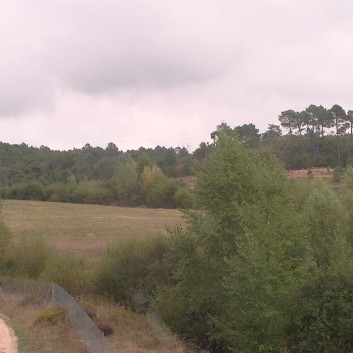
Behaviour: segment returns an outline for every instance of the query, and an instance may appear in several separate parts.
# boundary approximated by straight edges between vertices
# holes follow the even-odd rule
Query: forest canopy
[[[30,199],[69,202],[111,204],[130,206],[145,205],[149,207],[182,207],[192,201],[183,178],[195,175],[213,149],[219,133],[234,134],[250,148],[264,155],[272,154],[278,158],[287,170],[322,168],[344,168],[353,162],[353,110],[346,111],[337,104],[328,109],[321,106],[311,105],[302,111],[287,110],[278,115],[279,125],[269,124],[267,130],[261,134],[256,126],[252,123],[231,127],[225,122],[220,123],[210,135],[213,142],[201,142],[198,148],[192,152],[183,147],[170,147],[140,148],[136,150],[121,151],[112,141],[104,148],[91,146],[88,142],[83,148],[64,151],[56,151],[44,146],[38,148],[24,144],[16,145],[0,142],[0,197],[11,199]]]

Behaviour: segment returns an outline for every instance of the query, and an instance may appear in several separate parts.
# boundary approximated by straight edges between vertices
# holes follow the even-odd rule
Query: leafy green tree
[[[262,139],[265,140],[269,140],[273,138],[278,137],[282,135],[282,131],[280,127],[280,125],[270,124],[269,124],[267,129],[262,135]]]
[[[251,146],[255,147],[258,143],[260,140],[260,136],[259,131],[254,124],[250,123],[251,124],[246,124],[239,126],[235,127],[234,130],[238,135],[239,139],[247,143]]]
[[[201,142],[199,146],[193,153],[194,158],[197,160],[201,160],[205,159],[210,149],[208,145],[204,142]]]
[[[160,168],[156,166],[151,167],[147,165],[144,169],[140,179],[142,189],[144,193],[145,202],[147,206],[152,207],[164,207],[169,208],[174,206],[174,195],[177,189],[176,184],[168,179]]]
[[[314,105],[310,105],[306,110],[311,116],[311,120],[313,123],[311,124],[313,129],[317,128],[318,131],[321,137],[324,137],[325,129],[325,128],[329,128],[332,127],[330,115],[329,111],[321,105],[319,106]]]
[[[123,205],[133,205],[137,202],[139,184],[138,173],[136,167],[136,162],[130,158],[127,158],[121,165],[117,170],[112,178],[113,188],[114,192],[117,197],[120,204]]]
[[[149,155],[145,152],[143,152],[137,157],[136,162],[137,166],[136,164],[137,173],[140,178],[146,166],[152,167],[156,164],[155,163]]]
[[[290,135],[292,136],[293,135],[298,124],[297,121],[297,113],[293,110],[282,111],[278,118],[282,127],[287,130],[288,130]]]
[[[286,310],[301,278],[300,266],[305,247],[301,221],[291,201],[292,185],[286,180],[286,174],[277,161],[270,157],[266,159],[246,148],[244,144],[231,135],[220,134],[214,151],[210,156],[207,165],[200,171],[195,192],[197,204],[200,211],[187,213],[188,226],[184,232],[177,231],[172,239],[172,251],[177,258],[178,267],[175,273],[175,285],[166,287],[156,296],[154,306],[165,321],[181,334],[194,340],[199,344],[215,351],[254,352],[275,350],[280,347],[285,334]]]

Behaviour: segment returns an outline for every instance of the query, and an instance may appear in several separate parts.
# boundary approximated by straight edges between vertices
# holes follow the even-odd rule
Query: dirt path
[[[0,320],[0,353],[17,353],[17,341],[15,336],[13,332],[5,323],[1,318]]]

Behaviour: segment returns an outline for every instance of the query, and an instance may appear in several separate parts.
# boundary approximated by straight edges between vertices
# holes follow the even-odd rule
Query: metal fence
[[[61,287],[55,283],[42,282],[27,280],[21,280],[12,278],[0,277],[0,295],[5,301],[8,294],[19,294],[24,298],[35,302],[39,304],[47,305],[51,301],[54,306],[62,307],[65,311],[74,329],[80,338],[85,344],[88,353],[115,353],[117,352],[99,329],[86,313],[77,304],[74,298]]]

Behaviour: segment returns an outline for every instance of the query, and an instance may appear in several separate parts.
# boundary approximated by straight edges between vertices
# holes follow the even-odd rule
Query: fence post
[[[23,280],[23,295],[25,300],[26,296],[26,289],[25,282],[27,281]]]

